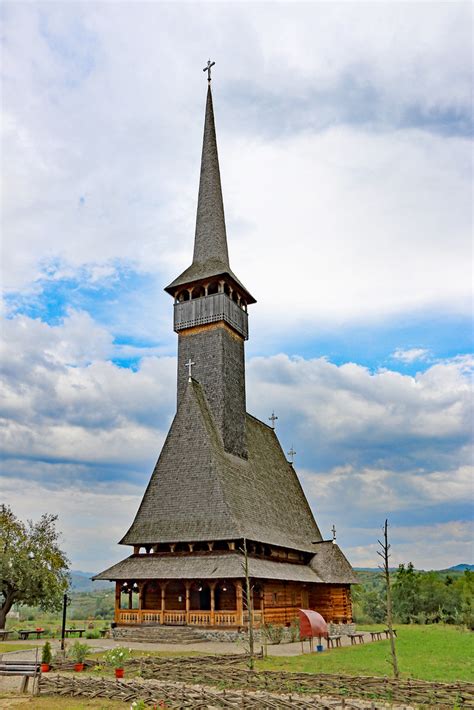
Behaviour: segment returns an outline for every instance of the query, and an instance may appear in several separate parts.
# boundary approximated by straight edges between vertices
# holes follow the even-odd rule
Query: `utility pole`
[[[386,586],[387,618],[387,625],[389,633],[391,652],[391,663],[395,679],[399,679],[399,671],[395,643],[395,638],[393,630],[392,604],[391,587],[389,568],[389,559],[391,555],[389,553],[391,546],[388,541],[388,521],[386,518],[383,530],[384,536],[382,541],[378,540],[381,550],[376,553],[382,558],[383,564],[379,566],[384,575]]]
[[[68,601],[68,597],[66,593],[65,593],[63,597],[63,609],[62,618],[61,641],[61,651],[64,651],[65,645],[65,639],[66,617],[66,613]]]

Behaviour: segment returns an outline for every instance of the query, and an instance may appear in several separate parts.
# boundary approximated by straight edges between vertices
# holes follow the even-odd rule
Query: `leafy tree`
[[[386,618],[387,611],[386,600],[381,590],[373,589],[366,592],[361,601],[363,610],[367,618],[374,623],[384,623]]]
[[[406,567],[403,563],[399,565],[393,586],[393,598],[394,616],[402,623],[408,623],[415,618],[420,611],[424,611],[421,606],[419,598],[420,590],[420,576],[415,570],[413,565],[410,561]]]
[[[61,607],[62,597],[69,585],[69,561],[58,545],[59,534],[55,527],[57,516],[44,513],[38,522],[27,521],[27,525],[16,517],[9,506],[0,505],[0,629],[5,628],[6,616],[14,603],[26,604],[33,606],[39,605],[43,610],[55,611]]]

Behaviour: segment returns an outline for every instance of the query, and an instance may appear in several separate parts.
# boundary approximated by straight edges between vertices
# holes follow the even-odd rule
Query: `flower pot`
[[[41,672],[44,673],[49,672],[50,670],[50,664],[46,663],[41,663]]]
[[[124,676],[124,669],[122,668],[116,668],[115,671],[115,677],[118,678],[123,678]]]
[[[83,671],[84,669],[84,663],[76,663],[74,666],[74,670],[77,672]]]

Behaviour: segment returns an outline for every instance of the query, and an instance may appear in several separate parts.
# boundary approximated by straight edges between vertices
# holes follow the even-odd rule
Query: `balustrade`
[[[189,612],[168,610],[163,612],[155,610],[135,610],[117,610],[116,617],[117,624],[129,624],[152,623],[168,625],[218,626],[227,626],[234,627],[239,625],[237,611],[216,612],[195,610]]]

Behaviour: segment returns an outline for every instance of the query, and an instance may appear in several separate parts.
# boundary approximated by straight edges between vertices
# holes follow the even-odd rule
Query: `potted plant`
[[[123,678],[124,674],[124,664],[130,657],[130,650],[124,647],[117,647],[107,651],[104,657],[106,663],[111,666],[115,669],[115,678]]]
[[[75,661],[74,670],[79,672],[84,670],[84,662],[88,652],[90,648],[87,644],[80,643],[77,639],[71,648],[70,654]]]
[[[49,672],[51,666],[52,656],[51,645],[49,641],[46,641],[42,649],[41,668],[41,672]]]

